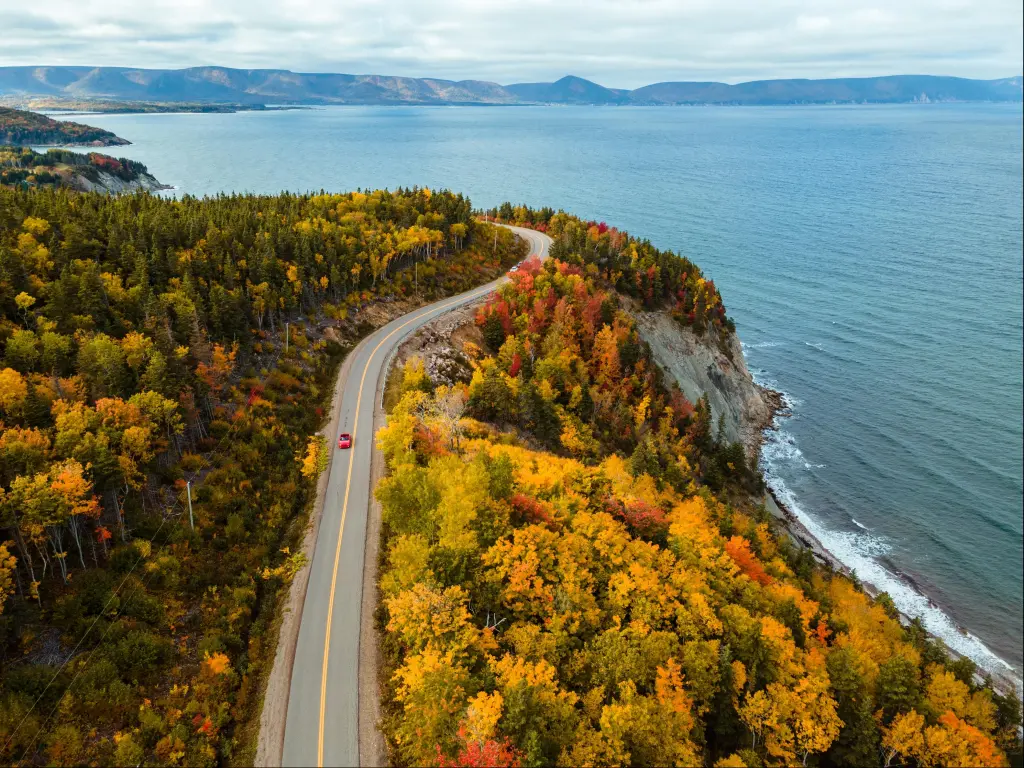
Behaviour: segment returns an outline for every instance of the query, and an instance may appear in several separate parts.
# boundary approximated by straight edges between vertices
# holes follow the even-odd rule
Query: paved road
[[[338,431],[353,434],[353,447],[346,451],[338,451],[336,435],[329,447],[336,452],[330,469],[323,510],[304,603],[290,687],[283,757],[285,766],[355,766],[359,764],[358,725],[358,669],[362,583],[366,524],[370,497],[370,466],[374,439],[372,423],[375,402],[380,398],[381,373],[392,351],[406,338],[426,323],[455,308],[478,300],[504,281],[504,277],[487,285],[414,311],[377,330],[354,349],[343,391]],[[530,254],[546,258],[551,240],[545,235],[528,229],[510,228],[530,243]]]

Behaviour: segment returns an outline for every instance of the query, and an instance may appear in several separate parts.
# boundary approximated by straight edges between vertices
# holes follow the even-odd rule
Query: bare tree
[[[467,401],[465,392],[462,388],[441,386],[436,391],[431,407],[431,415],[439,422],[448,434],[450,447],[459,450],[462,427],[461,421],[465,411]]]

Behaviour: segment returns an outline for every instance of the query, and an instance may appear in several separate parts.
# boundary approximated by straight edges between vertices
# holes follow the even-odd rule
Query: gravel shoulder
[[[305,597],[308,585],[311,562],[324,506],[324,501],[331,465],[337,452],[332,450],[327,468],[319,478],[314,506],[303,540],[302,551],[306,558],[306,563],[293,579],[287,600],[283,607],[275,660],[267,683],[260,720],[260,732],[255,764],[259,768],[278,766],[282,763],[285,731],[292,671]],[[331,446],[336,433],[344,388],[354,357],[353,350],[348,353],[341,367],[336,381],[329,419],[321,433]]]
[[[378,568],[381,521],[381,505],[373,493],[369,505],[366,529],[360,622],[359,659],[359,696],[358,719],[359,760],[361,766],[386,766],[388,762],[385,740],[377,725],[380,719],[380,699],[378,686],[380,647],[375,625],[375,616],[378,599],[377,572]],[[385,473],[385,460],[375,441],[372,451],[370,472],[371,488],[375,488]],[[386,416],[378,396],[374,410],[373,435],[386,425]],[[387,378],[388,366],[381,370],[376,392],[382,392]]]

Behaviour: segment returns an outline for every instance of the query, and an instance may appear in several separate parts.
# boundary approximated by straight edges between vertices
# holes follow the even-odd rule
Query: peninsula
[[[27,147],[0,146],[0,185],[17,187],[25,189],[64,187],[85,192],[92,191],[114,193],[140,191],[155,191],[171,188],[155,180],[144,164],[124,158],[117,159],[107,155],[93,152],[86,154],[64,149],[51,149],[42,154]]]
[[[19,146],[122,146],[132,143],[106,130],[70,121],[59,121],[31,111],[0,107],[0,144]]]

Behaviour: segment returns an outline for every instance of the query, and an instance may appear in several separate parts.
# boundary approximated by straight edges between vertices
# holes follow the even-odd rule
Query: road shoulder
[[[324,499],[335,451],[331,449],[328,466],[318,480],[315,502],[307,526],[301,549],[306,558],[306,563],[296,574],[292,581],[288,596],[281,610],[281,620],[273,666],[266,687],[260,719],[260,729],[255,764],[256,768],[269,768],[282,765],[286,723],[292,673],[302,615],[319,528],[324,509]],[[320,433],[331,447],[338,425],[343,393],[356,351],[365,340],[348,352],[337,376],[329,420]]]
[[[376,434],[387,422],[378,396],[375,401],[373,424],[374,445],[371,454],[370,477],[371,491],[366,527],[360,620],[359,661],[358,732],[360,766],[384,766],[388,764],[385,740],[378,727],[380,712],[378,673],[380,653],[378,634],[375,627],[375,614],[378,601],[377,579],[381,521],[381,507],[374,492],[385,471],[384,457],[376,445]],[[382,368],[375,393],[381,392],[386,382],[388,366]]]

